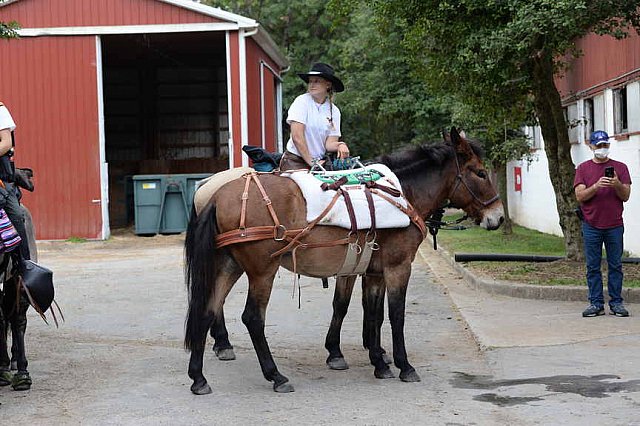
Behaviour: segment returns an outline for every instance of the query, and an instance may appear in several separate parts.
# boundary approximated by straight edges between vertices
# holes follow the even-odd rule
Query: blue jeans
[[[623,236],[624,228],[623,226],[607,229],[599,229],[591,226],[583,221],[582,228],[587,268],[587,283],[589,292],[588,297],[591,304],[601,308],[604,306],[603,283],[601,271],[602,253],[602,246],[604,245],[606,251],[608,268],[608,278],[607,282],[610,299],[609,304],[610,306],[622,304],[623,300],[621,293],[622,289],[623,277],[622,264],[621,260],[623,251]]]

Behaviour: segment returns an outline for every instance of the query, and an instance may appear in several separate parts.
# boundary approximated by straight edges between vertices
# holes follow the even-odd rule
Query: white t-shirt
[[[9,131],[11,131],[15,130],[16,126],[16,125],[8,109],[3,105],[4,106],[0,106],[0,130],[9,129]]]
[[[305,125],[305,137],[310,154],[314,159],[323,157],[326,152],[325,141],[330,136],[341,136],[340,129],[341,115],[339,109],[327,100],[322,104],[317,104],[309,93],[306,93],[297,97],[291,105],[288,111],[287,123],[290,125],[292,121],[298,122]],[[290,137],[286,149],[292,153],[301,156]],[[331,104],[333,114],[331,114],[330,106]]]

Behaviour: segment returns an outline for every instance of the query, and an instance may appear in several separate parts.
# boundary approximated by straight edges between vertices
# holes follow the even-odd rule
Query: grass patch
[[[472,224],[468,229],[461,231],[453,231],[441,230],[437,236],[438,243],[451,253],[477,253],[520,254],[558,256],[565,256],[564,238],[513,225],[513,235],[504,235],[500,229],[496,231],[488,231]],[[563,260],[552,262],[492,262],[482,261],[465,263],[465,266],[481,277],[498,280],[541,285],[561,285],[582,286],[586,286],[586,267],[584,262],[575,262]],[[634,264],[623,264],[624,282],[623,287],[640,287],[640,265]],[[449,221],[462,217],[459,215],[445,216],[444,220]],[[607,266],[603,261],[602,272],[606,284]]]
[[[66,242],[77,243],[83,243],[87,242],[87,239],[79,237],[72,236],[65,240]]]
[[[504,253],[561,256],[565,256],[564,242],[563,238],[522,227],[517,225],[513,225],[513,235],[504,235],[500,229],[496,231],[489,231],[474,225],[463,231],[453,231],[441,230],[437,236],[438,242],[450,251],[462,253]],[[454,216],[445,216],[444,220],[450,221],[459,218],[459,214]]]

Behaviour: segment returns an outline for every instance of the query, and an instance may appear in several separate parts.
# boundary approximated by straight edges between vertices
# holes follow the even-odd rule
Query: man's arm
[[[618,178],[617,173],[615,173],[613,178],[611,178],[611,184],[615,191],[617,196],[624,202],[628,201],[630,194],[630,184],[625,184],[621,182]]]
[[[574,188],[576,198],[579,203],[583,203],[594,197],[600,187],[602,186],[601,183],[602,178],[593,185],[587,188],[585,184],[579,184]]]

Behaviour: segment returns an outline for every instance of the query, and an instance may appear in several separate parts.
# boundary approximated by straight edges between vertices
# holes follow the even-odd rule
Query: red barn
[[[262,146],[273,151],[281,148],[281,74],[289,64],[264,29],[254,20],[187,0],[10,0],[0,3],[0,21],[18,21],[21,27],[19,40],[0,41],[3,68],[0,74],[0,100],[8,106],[18,126],[16,133],[16,165],[35,169],[36,193],[25,195],[24,201],[33,213],[38,239],[65,239],[73,236],[95,239],[108,238],[111,227],[125,226],[130,219],[126,213],[131,203],[126,184],[134,174],[210,173],[247,163],[240,146],[247,144]]]

